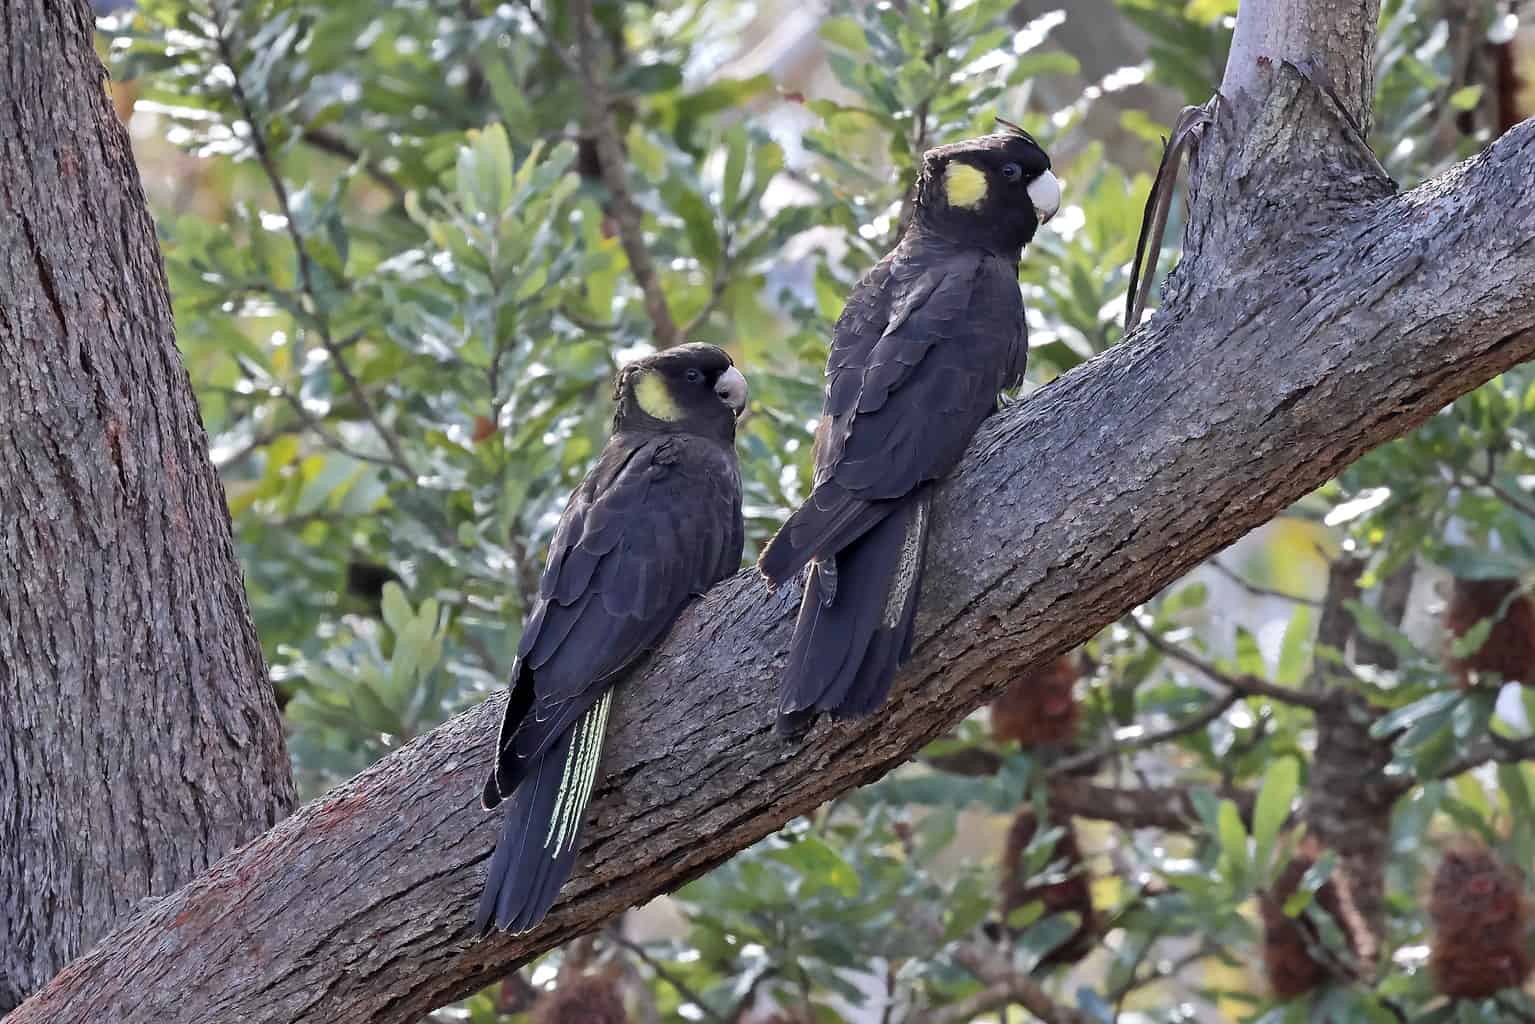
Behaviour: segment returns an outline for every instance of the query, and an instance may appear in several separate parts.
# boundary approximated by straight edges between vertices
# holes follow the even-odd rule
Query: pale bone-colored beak
[[[732,408],[736,417],[740,416],[745,409],[748,397],[748,385],[744,375],[732,365],[718,379],[715,386],[715,393]]]
[[[1027,186],[1027,191],[1041,224],[1049,221],[1058,211],[1061,198],[1061,187],[1059,181],[1051,171],[1047,170]]]

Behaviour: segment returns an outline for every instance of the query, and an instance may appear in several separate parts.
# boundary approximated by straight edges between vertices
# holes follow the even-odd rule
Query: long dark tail
[[[600,760],[611,697],[609,690],[531,765],[505,808],[504,824],[491,862],[475,921],[475,933],[484,935],[494,927],[518,933],[530,930],[544,918],[573,867],[583,817],[592,794]]]
[[[822,563],[812,563],[781,686],[778,731],[785,736],[802,732],[821,711],[840,718],[869,714],[885,700],[896,672],[910,657],[928,527],[931,492],[925,487],[907,499],[888,506],[889,515],[835,555],[835,570],[830,574]]]

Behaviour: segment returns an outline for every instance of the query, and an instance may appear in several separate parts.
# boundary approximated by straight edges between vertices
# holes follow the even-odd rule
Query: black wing
[[[520,641],[509,700],[498,740],[496,767],[484,790],[485,807],[493,807],[515,790],[528,767],[600,697],[611,677],[659,640],[689,600],[738,568],[744,543],[739,475],[734,450],[692,435],[665,435],[639,439],[618,435],[611,438],[597,465],[572,495],[554,537],[539,594]]]
[[[1021,377],[1025,344],[1022,305],[1014,264],[980,251],[918,235],[905,241],[858,285],[838,321],[827,369],[828,379],[821,426],[817,433],[815,490],[764,551],[760,568],[774,584],[786,580],[810,560],[828,557],[881,521],[891,511],[885,504],[947,474],[955,466],[982,420],[994,410],[998,393]]]

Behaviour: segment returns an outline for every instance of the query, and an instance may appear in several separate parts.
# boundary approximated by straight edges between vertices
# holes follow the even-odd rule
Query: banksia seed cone
[[[1459,660],[1446,652],[1447,665],[1457,676],[1462,687],[1470,686],[1470,673],[1497,673],[1506,681],[1516,681],[1535,687],[1535,598],[1528,594],[1516,594],[1520,587],[1518,579],[1456,579],[1444,615],[1444,623],[1450,638],[1459,639],[1481,620],[1497,616],[1506,601],[1510,602],[1480,648]]]
[[[1321,937],[1316,926],[1302,914],[1292,918],[1284,913],[1285,903],[1298,891],[1304,876],[1316,863],[1320,855],[1319,846],[1309,837],[1300,847],[1276,880],[1274,886],[1260,898],[1260,912],[1264,928],[1263,955],[1266,975],[1273,993],[1279,998],[1288,1000],[1315,989],[1329,976],[1329,968],[1312,952],[1321,947]],[[1320,887],[1314,896],[1314,903],[1342,925],[1344,918],[1335,883],[1330,880]]]
[[[1044,906],[1043,917],[1072,911],[1080,916],[1080,923],[1072,936],[1041,959],[1040,967],[1080,962],[1095,945],[1097,921],[1091,898],[1090,882],[1070,818],[1062,815],[1052,821],[1066,830],[1057,840],[1050,858],[1051,863],[1064,862],[1064,872],[1069,876],[1058,882],[1032,884],[1024,863],[1024,854],[1038,830],[1038,819],[1031,809],[1026,808],[1019,811],[1009,831],[1004,849],[1000,901],[1004,924],[1011,913],[1037,900]]]
[[[1077,728],[1080,712],[1073,690],[1078,675],[1074,659],[1070,654],[1058,657],[1042,668],[1019,678],[991,705],[990,718],[993,737],[999,741],[1016,740],[1026,749],[1047,745],[1063,744],[1073,738]]]
[[[1435,932],[1429,960],[1441,995],[1475,999],[1490,997],[1502,989],[1521,986],[1531,973],[1532,963],[1525,945],[1525,934],[1530,915],[1521,877],[1482,847],[1468,844],[1448,851],[1433,878],[1429,909]]]
[[[606,972],[587,972],[562,979],[554,990],[541,997],[530,1014],[532,1024],[629,1024],[630,1019],[624,1005],[616,978]]]

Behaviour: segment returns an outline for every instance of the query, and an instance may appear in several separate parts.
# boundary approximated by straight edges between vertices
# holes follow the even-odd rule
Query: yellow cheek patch
[[[988,183],[984,173],[971,165],[959,162],[951,162],[946,168],[944,182],[946,198],[951,207],[972,208],[980,204],[987,197]]]
[[[666,383],[658,372],[648,371],[641,374],[635,384],[635,396],[641,410],[655,419],[666,421],[673,421],[681,418],[682,412],[672,395]]]

